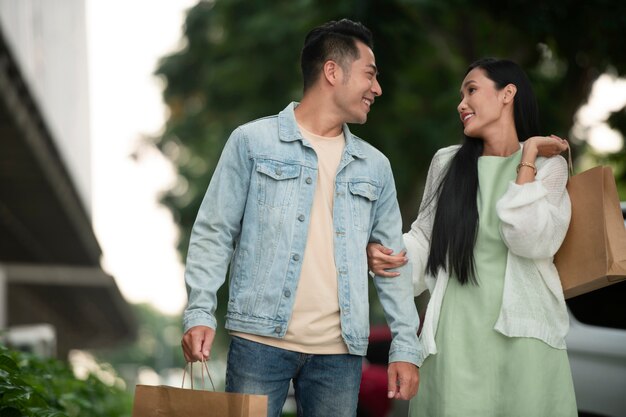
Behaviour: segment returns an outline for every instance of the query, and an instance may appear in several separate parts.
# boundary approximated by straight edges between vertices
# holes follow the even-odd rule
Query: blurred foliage
[[[609,69],[618,75],[626,73],[626,56],[623,52],[623,40],[626,36],[626,3],[604,0],[579,3],[572,0],[540,2],[516,0],[499,1],[437,0],[259,0],[252,2],[241,0],[200,1],[189,10],[184,27],[185,48],[162,59],[156,71],[166,82],[164,97],[170,112],[163,135],[156,139],[157,146],[178,167],[179,185],[166,193],[161,201],[173,211],[182,232],[179,249],[184,258],[193,221],[225,141],[236,126],[256,118],[277,113],[301,95],[299,55],[304,37],[311,28],[328,20],[346,17],[363,22],[374,32],[376,55],[383,95],[376,103],[366,125],[351,127],[353,131],[380,149],[390,158],[394,170],[403,217],[407,227],[414,218],[420,198],[425,171],[436,149],[459,141],[461,132],[456,110],[459,98],[458,90],[467,65],[479,57],[494,56],[513,59],[526,69],[534,85],[540,104],[542,121],[547,133],[568,136],[575,112],[586,100],[596,77]],[[623,152],[614,159],[624,160]]]
[[[186,364],[181,347],[182,331],[181,326],[182,318],[180,314],[176,315],[165,314],[149,304],[132,304],[133,311],[138,320],[139,326],[137,338],[130,342],[108,349],[91,350],[100,362],[109,363],[128,385],[129,391],[133,391],[138,375],[143,368],[151,370],[163,377],[172,369],[182,370]],[[228,332],[217,332],[212,351],[212,358],[225,359],[229,338]]]
[[[618,188],[619,195],[623,201],[626,200],[626,152],[624,152],[624,148],[619,152],[604,156],[599,156],[594,158],[601,163],[605,163],[614,167]],[[626,132],[626,109],[614,113],[609,117],[608,122],[610,127],[622,133]]]
[[[106,385],[93,375],[89,375],[86,380],[77,379],[67,364],[55,359],[42,359],[30,354],[10,350],[0,344],[0,417],[116,417],[131,416],[132,397],[121,388]]]
[[[623,52],[623,41],[626,37],[626,3],[611,0],[579,1],[475,0],[255,0],[201,1],[188,11],[183,34],[184,48],[161,59],[156,72],[165,82],[164,99],[170,111],[163,135],[155,139],[157,146],[176,166],[179,176],[177,186],[162,197],[162,202],[171,209],[181,230],[179,250],[184,260],[193,222],[225,141],[236,126],[256,118],[274,114],[301,96],[299,54],[306,32],[325,21],[346,17],[363,22],[374,33],[376,57],[383,93],[373,108],[366,126],[351,126],[352,130],[385,153],[392,162],[405,229],[415,218],[429,161],[438,148],[458,142],[461,138],[461,126],[456,111],[461,81],[468,64],[481,57],[490,56],[512,59],[526,69],[538,95],[545,132],[575,139],[570,131],[575,113],[587,101],[593,81],[607,70],[621,76],[626,73],[626,56]],[[622,152],[610,157],[610,163],[616,167],[616,176],[624,181],[626,156]],[[624,132],[624,124],[614,117],[614,124]],[[580,145],[574,151],[574,157],[586,150]],[[227,289],[223,287],[218,297],[223,300]]]
[[[185,363],[180,346],[182,335],[180,327],[181,319],[180,315],[167,315],[162,313],[148,304],[135,304],[131,306],[139,324],[137,339],[122,346],[117,346],[113,349],[99,350],[93,352],[99,359],[112,365],[129,383],[141,366],[152,369],[158,373],[170,368],[183,368]]]

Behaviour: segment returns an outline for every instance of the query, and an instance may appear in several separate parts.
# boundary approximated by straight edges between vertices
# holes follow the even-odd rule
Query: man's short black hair
[[[331,21],[313,29],[306,36],[301,54],[301,67],[305,91],[316,82],[322,70],[324,63],[331,60],[339,64],[346,73],[350,69],[349,64],[360,57],[356,41],[360,41],[373,50],[372,32],[359,22],[355,22],[348,19],[343,19],[338,21]]]

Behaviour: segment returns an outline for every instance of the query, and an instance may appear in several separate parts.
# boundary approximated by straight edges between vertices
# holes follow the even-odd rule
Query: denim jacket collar
[[[286,142],[292,142],[298,140],[303,141],[304,139],[299,131],[294,112],[295,109],[299,103],[295,102],[292,102],[278,114],[279,132],[279,139]],[[366,158],[366,154],[363,152],[362,147],[357,140],[351,133],[346,123],[344,123],[342,127],[346,143],[345,152],[354,157],[362,159]]]

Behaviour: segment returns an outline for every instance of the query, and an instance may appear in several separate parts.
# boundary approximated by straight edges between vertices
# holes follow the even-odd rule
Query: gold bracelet
[[[520,168],[523,167],[528,167],[533,169],[536,176],[537,172],[537,169],[535,165],[532,163],[523,161],[519,163],[517,167],[517,173],[519,173]]]

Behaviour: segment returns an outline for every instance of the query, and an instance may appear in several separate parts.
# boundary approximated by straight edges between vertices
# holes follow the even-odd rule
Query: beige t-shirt
[[[336,174],[345,145],[345,139],[343,133],[336,137],[324,137],[316,135],[299,126],[302,135],[312,146],[318,156],[318,177],[310,215],[310,220],[300,279],[295,297],[293,312],[285,337],[281,339],[260,336],[237,332],[231,334],[250,340],[292,351],[315,354],[338,354],[349,353],[341,335],[341,331],[337,276],[334,255],[333,200]]]

